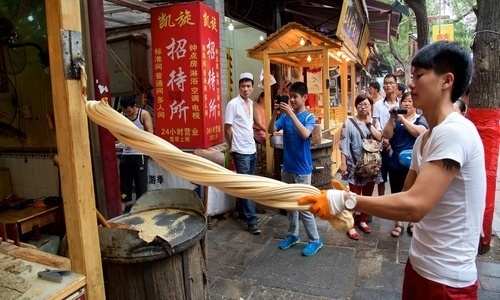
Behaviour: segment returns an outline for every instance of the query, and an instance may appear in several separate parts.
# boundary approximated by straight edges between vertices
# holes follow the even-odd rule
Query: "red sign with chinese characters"
[[[155,101],[154,105],[156,126],[155,134],[181,149],[207,148],[223,142],[220,78],[220,59],[219,14],[214,10],[199,1],[193,3],[166,6],[151,9],[151,22],[154,87]]]

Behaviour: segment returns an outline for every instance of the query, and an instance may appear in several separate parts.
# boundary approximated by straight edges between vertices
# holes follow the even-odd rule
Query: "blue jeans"
[[[242,174],[247,174],[254,175],[255,173],[256,163],[257,157],[256,153],[250,154],[241,154],[234,152],[231,153],[236,169],[237,173]],[[257,223],[257,218],[255,215],[255,206],[252,200],[240,198],[237,198],[238,204],[238,213],[240,217],[245,217],[247,226],[253,225]]]
[[[315,219],[315,215],[308,211],[287,210],[287,214],[289,222],[289,226],[287,234],[294,236],[299,236],[299,214],[310,242],[318,242],[320,238],[318,233],[317,226]],[[281,170],[281,178],[283,182],[288,183],[292,183],[311,184],[311,174],[305,175],[300,175]]]

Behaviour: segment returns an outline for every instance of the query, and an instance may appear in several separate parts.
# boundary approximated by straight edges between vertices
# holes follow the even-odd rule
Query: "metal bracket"
[[[81,32],[77,31],[65,30],[61,30],[62,55],[63,63],[64,74],[66,79],[73,79],[80,80],[81,76],[80,67],[84,65],[83,53],[82,36]]]

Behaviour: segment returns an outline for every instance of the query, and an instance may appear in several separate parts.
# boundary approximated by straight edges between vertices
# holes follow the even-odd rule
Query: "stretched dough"
[[[238,174],[204,158],[183,151],[161,138],[138,128],[125,117],[110,107],[107,101],[100,101],[88,100],[86,104],[86,110],[90,119],[101,126],[106,128],[118,139],[126,145],[150,156],[154,161],[173,174],[195,183],[206,186],[213,186],[235,197],[250,199],[264,205],[280,209],[305,211],[309,209],[309,205],[298,205],[298,199],[308,195],[317,195],[321,194],[320,190],[313,186],[304,184],[289,184],[266,177],[244,174]],[[353,227],[353,215],[346,210],[329,221],[335,229],[345,231]]]

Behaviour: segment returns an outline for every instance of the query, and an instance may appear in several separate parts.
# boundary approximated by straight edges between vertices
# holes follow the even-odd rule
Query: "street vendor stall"
[[[330,133],[327,137],[333,140],[331,160],[331,176],[335,174],[340,166],[340,153],[338,149],[341,128],[343,123],[347,118],[348,110],[355,97],[355,63],[361,60],[358,56],[356,48],[348,47],[346,43],[338,39],[332,39],[319,32],[310,29],[292,21],[274,33],[252,48],[247,50],[248,56],[263,61],[264,77],[263,83],[266,103],[272,103],[270,84],[270,64],[272,63],[299,69],[299,74],[306,73],[304,81],[309,87],[308,109],[320,120],[321,133]],[[277,173],[274,161],[274,153],[269,142],[266,146],[267,174]],[[358,38],[367,41],[368,28],[364,28],[364,34],[358,33]],[[266,115],[270,116],[272,112],[272,104],[266,107]]]

